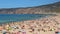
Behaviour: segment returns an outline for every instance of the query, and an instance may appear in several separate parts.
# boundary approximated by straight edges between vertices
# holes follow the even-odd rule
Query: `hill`
[[[56,3],[45,5],[32,7],[20,8],[6,8],[0,9],[0,14],[44,14],[49,13],[47,14],[52,13],[59,13],[60,11],[60,2],[56,2]]]

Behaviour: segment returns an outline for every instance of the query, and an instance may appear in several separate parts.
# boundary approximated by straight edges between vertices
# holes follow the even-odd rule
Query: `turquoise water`
[[[47,16],[46,14],[0,14],[0,23],[12,22],[19,21],[28,20],[35,19]],[[49,15],[50,15],[50,14],[49,13]]]

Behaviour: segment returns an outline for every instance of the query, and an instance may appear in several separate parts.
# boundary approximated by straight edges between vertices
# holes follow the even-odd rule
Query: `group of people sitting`
[[[60,24],[55,23],[53,19],[51,18],[44,18],[42,19],[30,20],[26,21],[18,22],[15,23],[15,22],[4,24],[3,23],[0,27],[0,33],[3,34],[28,34],[26,33],[31,34],[29,33],[34,34],[40,34],[40,31],[46,32],[49,31],[59,31],[59,27],[56,26],[59,25],[60,25]],[[60,32],[56,32],[56,34],[58,33]],[[53,22],[54,22],[54,23],[53,24]]]

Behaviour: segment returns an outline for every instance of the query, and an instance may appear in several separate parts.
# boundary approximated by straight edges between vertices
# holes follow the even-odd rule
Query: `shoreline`
[[[47,18],[52,16],[56,16],[55,13],[54,15],[42,17],[34,19],[27,20],[15,21],[9,22],[5,23],[7,22],[2,23],[3,24],[9,24],[13,22],[13,23],[22,22],[27,21],[38,20],[39,19],[40,20],[44,18]],[[1,26],[1,23],[0,24]]]

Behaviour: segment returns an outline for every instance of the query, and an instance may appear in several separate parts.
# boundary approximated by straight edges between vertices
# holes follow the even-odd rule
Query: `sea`
[[[52,15],[50,14],[0,14],[0,24],[5,23],[15,22],[20,21],[28,20],[37,19],[48,16]]]

